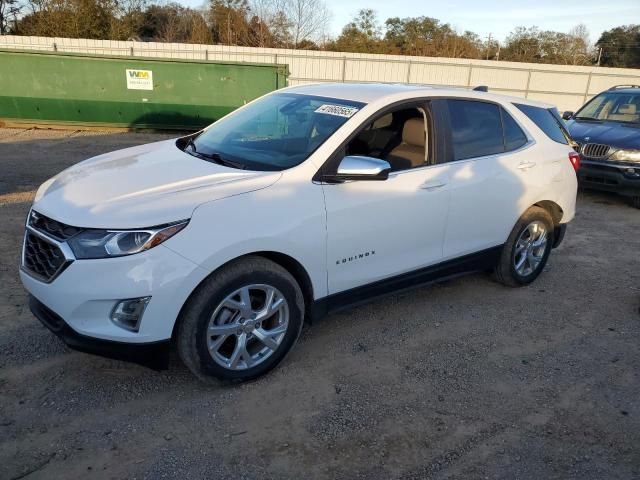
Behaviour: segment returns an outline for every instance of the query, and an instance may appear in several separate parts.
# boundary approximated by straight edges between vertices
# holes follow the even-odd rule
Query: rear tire
[[[545,210],[539,207],[532,207],[523,214],[514,227],[507,240],[502,251],[499,263],[495,268],[495,275],[498,281],[510,287],[520,287],[531,283],[539,276],[547,262],[554,240],[554,225],[551,215]]]
[[[291,274],[278,264],[262,257],[250,256],[233,262],[213,274],[202,283],[187,302],[180,317],[176,335],[177,351],[184,364],[197,376],[203,380],[217,379],[227,381],[245,381],[263,375],[280,363],[296,342],[302,330],[304,311],[304,301],[301,289]]]
[[[634,207],[640,209],[640,195],[636,196],[631,197],[631,202]]]

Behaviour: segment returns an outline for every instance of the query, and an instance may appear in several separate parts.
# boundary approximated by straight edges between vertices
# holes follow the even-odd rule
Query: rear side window
[[[500,107],[490,103],[464,100],[447,100],[451,130],[451,141],[453,149],[453,160],[459,160],[495,154],[504,152],[504,143]]]
[[[547,109],[528,105],[518,104],[513,104],[531,120],[551,139],[559,143],[565,144],[569,144],[568,139],[568,135],[561,122],[559,115],[551,109]]]
[[[504,132],[505,151],[510,151],[518,149],[527,143],[527,138],[523,131],[510,114],[503,109],[501,109],[502,117],[502,121]]]

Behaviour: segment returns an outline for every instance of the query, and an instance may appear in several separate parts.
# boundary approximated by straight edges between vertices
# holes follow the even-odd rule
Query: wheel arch
[[[231,263],[249,257],[259,256],[274,262],[289,272],[294,278],[302,290],[305,304],[305,317],[309,318],[310,309],[314,301],[314,295],[313,284],[307,271],[301,263],[296,259],[284,253],[275,251],[257,251],[255,252],[249,252],[229,260],[221,265],[200,281],[196,287],[190,293],[182,305],[174,323],[171,339],[174,338],[178,326],[184,310],[189,301],[192,297],[206,280]]]
[[[549,200],[543,200],[536,203],[531,206],[536,206],[541,208],[547,211],[551,216],[553,220],[555,228],[559,225],[564,215],[564,212],[560,205],[553,201]]]

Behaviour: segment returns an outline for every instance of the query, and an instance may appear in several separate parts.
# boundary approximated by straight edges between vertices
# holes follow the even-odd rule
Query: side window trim
[[[464,162],[493,157],[499,155],[506,153],[505,148],[505,134],[504,123],[501,110],[504,108],[499,102],[484,99],[465,97],[441,97],[442,103],[441,107],[443,118],[446,121],[442,124],[447,126],[441,129],[445,132],[446,148],[446,156],[441,158],[445,159],[444,163]],[[453,144],[453,139],[451,134],[452,128],[452,124],[448,104],[449,101],[457,101],[455,100],[488,104],[497,107],[499,111],[500,121],[500,126],[502,130],[503,144],[503,151],[484,155],[480,155],[461,159],[455,159]]]
[[[532,141],[529,132],[521,126],[519,121],[510,114],[508,110],[503,107],[505,106],[500,106],[500,113],[503,132],[504,147],[504,151],[503,153],[507,154],[519,151],[528,146]],[[508,115],[521,132],[525,138],[525,142],[516,148],[508,149],[507,144],[507,131],[505,127],[505,115]]]
[[[431,104],[432,108],[433,122],[436,126],[435,131],[436,145],[435,147],[436,151],[435,164],[439,164],[450,163],[454,161],[452,143],[449,114],[447,104],[449,98],[440,97],[432,100]]]
[[[437,134],[438,130],[434,116],[432,104],[435,99],[432,97],[423,97],[406,100],[402,100],[384,107],[372,114],[365,120],[339,145],[318,170],[311,180],[314,182],[323,182],[323,176],[328,175],[335,174],[340,161],[346,156],[346,149],[347,145],[369,126],[386,114],[399,110],[411,108],[421,108],[430,113],[432,122],[431,128],[433,129],[432,138],[437,148]],[[391,173],[393,174],[411,171],[415,169],[424,168],[424,166],[420,166],[413,169],[401,170]],[[426,166],[432,166],[438,163],[434,154],[432,163]],[[435,153],[436,150],[433,145],[430,150]]]
[[[516,149],[506,150],[506,134],[504,126],[504,113],[511,115],[509,112],[501,103],[490,100],[465,97],[438,97],[431,101],[434,123],[442,127],[435,130],[438,137],[438,153],[437,158],[441,160],[439,164],[466,162],[484,159],[499,155],[516,153],[529,148],[535,141],[526,129],[521,125],[519,121],[511,116],[515,122],[522,131],[527,141]],[[455,160],[453,152],[453,143],[451,135],[451,123],[447,103],[450,100],[464,100],[490,104],[497,106],[500,110],[501,125],[503,134],[504,151],[493,154],[476,156],[463,159]],[[441,128],[445,125],[447,128]]]
[[[571,145],[572,140],[562,122],[561,118],[556,116],[551,108],[538,107],[534,105],[531,105],[514,102],[513,105],[524,115],[549,139],[557,143],[567,145]],[[557,139],[546,129],[532,116],[534,112],[540,113],[543,112],[550,117],[553,123],[560,133],[562,138],[564,139],[564,142]]]

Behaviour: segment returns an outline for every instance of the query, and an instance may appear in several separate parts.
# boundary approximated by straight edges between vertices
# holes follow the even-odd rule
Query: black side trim
[[[75,350],[108,358],[126,361],[142,365],[155,370],[167,370],[169,362],[170,340],[140,344],[119,342],[93,338],[80,334],[74,330],[58,315],[30,294],[29,299],[30,309],[36,318],[55,334],[64,341],[67,346]]]
[[[315,301],[311,308],[311,319],[316,320],[330,313],[364,303],[370,300],[401,291],[409,290],[427,284],[459,276],[463,274],[491,269],[498,263],[503,247],[503,245],[495,247],[454,259],[421,269],[410,272],[338,293]]]

